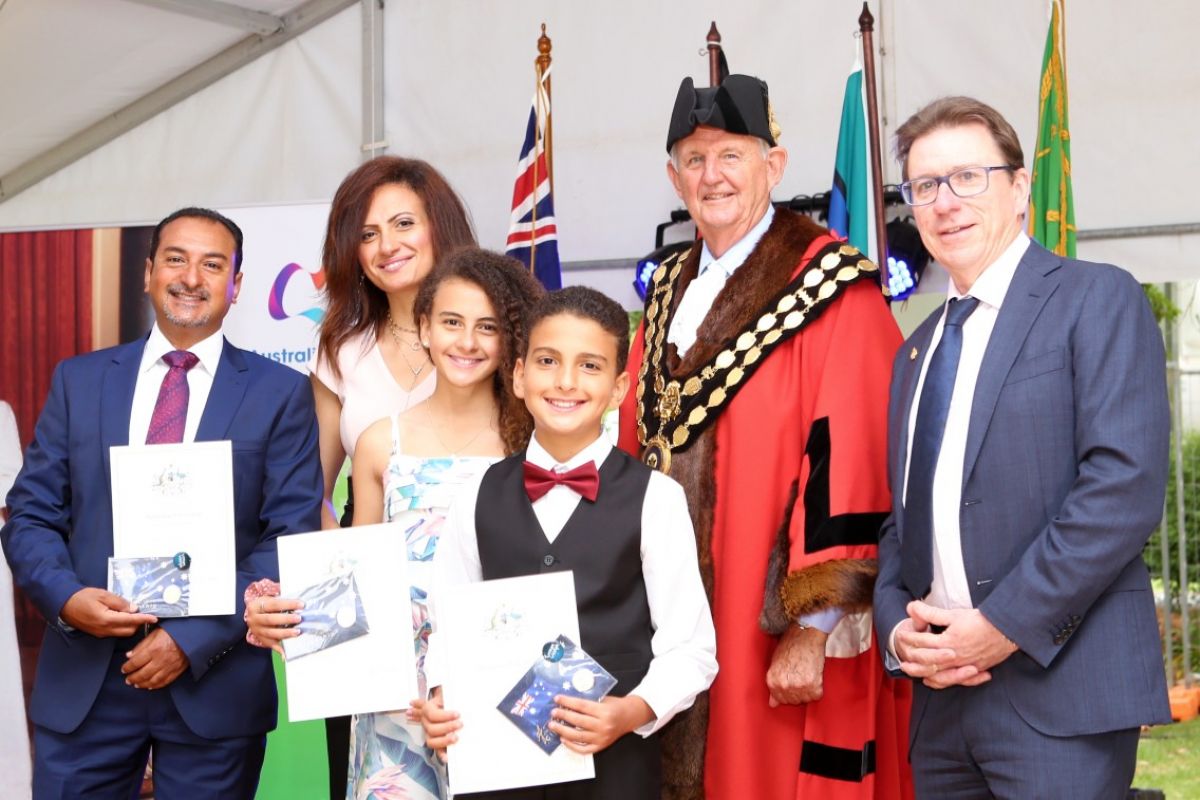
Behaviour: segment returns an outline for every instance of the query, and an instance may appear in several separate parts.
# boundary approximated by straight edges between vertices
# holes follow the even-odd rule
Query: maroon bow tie
[[[594,462],[589,462],[568,472],[560,473],[545,469],[529,461],[524,461],[524,486],[531,502],[535,502],[542,497],[556,485],[564,485],[588,500],[594,502],[598,494],[599,476]]]

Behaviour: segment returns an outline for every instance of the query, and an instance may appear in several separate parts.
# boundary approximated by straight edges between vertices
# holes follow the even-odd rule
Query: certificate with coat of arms
[[[457,585],[436,598],[436,635],[442,651],[444,707],[458,712],[462,723],[457,742],[448,748],[449,786],[455,794],[558,783],[591,778],[595,776],[592,756],[578,754],[563,746],[550,749],[539,743],[538,734],[548,737],[547,725],[557,687],[530,677],[543,659],[553,668],[555,644],[564,638],[580,642],[573,573],[567,571]]]
[[[284,639],[288,718],[291,722],[357,713],[404,710],[417,694],[414,642],[415,634],[404,529],[393,522],[284,536],[277,539],[281,597],[302,599],[300,636]]]
[[[155,607],[180,607],[178,593],[185,589],[186,602],[181,611],[170,616],[224,615],[235,613],[236,575],[235,520],[233,498],[232,453],[230,441],[120,446],[110,448],[114,561],[124,562],[112,570],[119,577],[122,567],[136,565],[140,568],[158,561],[170,565],[178,581],[150,577],[162,570],[145,570],[144,576],[118,582],[126,596],[153,611]]]

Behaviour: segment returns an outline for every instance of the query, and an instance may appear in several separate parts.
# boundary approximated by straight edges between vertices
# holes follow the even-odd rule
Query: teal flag
[[[866,108],[861,59],[857,59],[847,80],[843,103],[833,181],[830,197],[828,224],[831,229],[873,260],[877,260],[878,252],[875,240]]]

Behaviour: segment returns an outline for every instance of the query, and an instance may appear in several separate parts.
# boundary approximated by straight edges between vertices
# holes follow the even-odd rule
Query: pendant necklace
[[[413,376],[413,385],[415,386],[416,380],[431,361],[426,354],[419,366],[414,367],[404,349],[416,351],[421,349],[420,340],[415,340],[411,343],[404,341],[400,335],[400,330],[412,330],[410,329],[403,329],[395,323],[389,310],[387,317],[388,328],[407,367]]]
[[[425,410],[429,426],[434,433],[438,441],[447,452],[451,458],[457,458],[459,453],[469,448],[482,434],[485,431],[492,428],[492,424],[490,420],[482,427],[473,434],[467,442],[457,448],[450,448],[442,438],[434,421],[432,414],[426,406]]]

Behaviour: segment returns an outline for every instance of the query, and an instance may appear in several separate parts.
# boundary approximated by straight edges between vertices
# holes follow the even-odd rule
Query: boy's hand
[[[619,738],[655,719],[656,715],[643,699],[635,695],[623,697],[607,697],[599,702],[558,694],[554,700],[559,707],[551,712],[550,729],[559,735],[563,744],[571,750],[583,754],[593,754],[603,750]]]
[[[443,763],[447,762],[447,747],[457,741],[456,731],[462,727],[458,712],[448,711],[443,708],[441,687],[436,687],[429,700],[412,700],[407,714],[409,719],[414,722],[419,720],[425,733],[427,746],[436,752]]]

